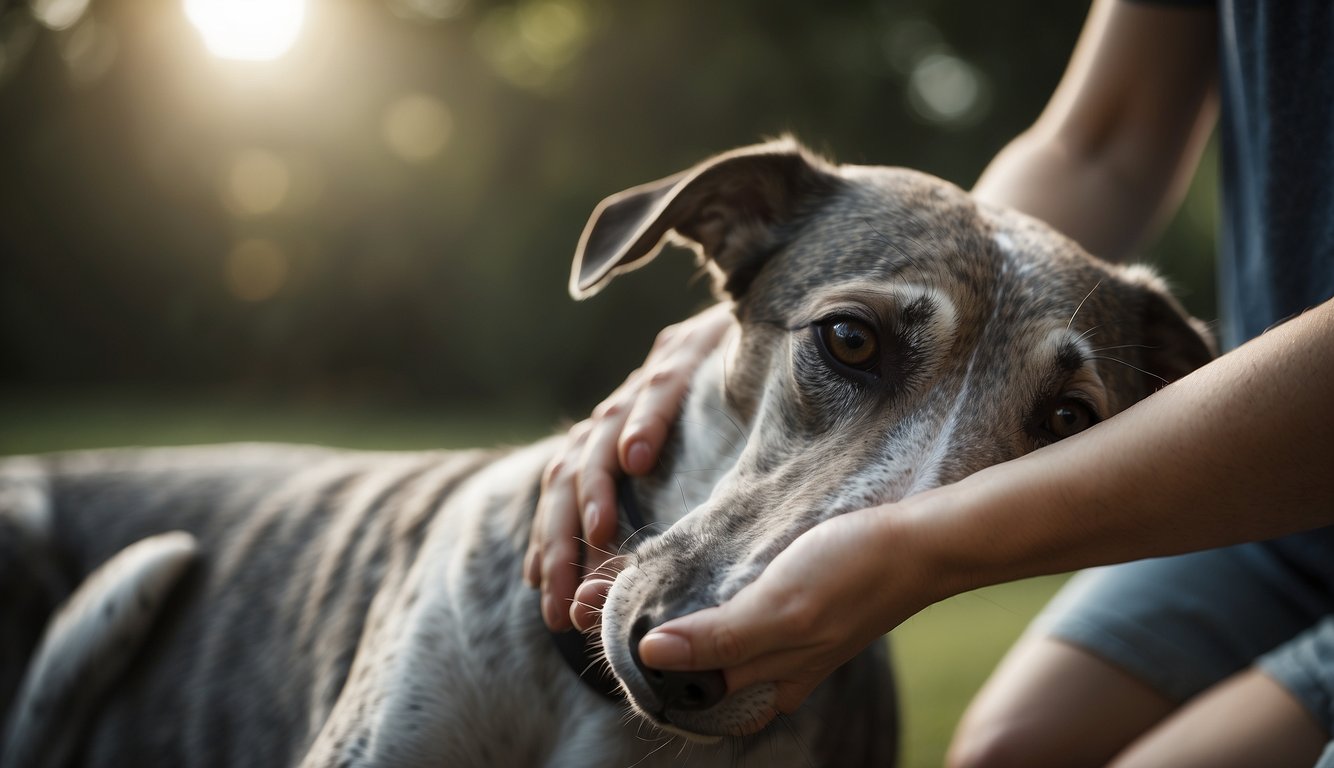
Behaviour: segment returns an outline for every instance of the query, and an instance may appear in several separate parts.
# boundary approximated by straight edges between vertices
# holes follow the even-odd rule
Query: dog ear
[[[596,294],[615,276],[641,267],[653,259],[672,235],[682,237],[718,278],[717,286],[737,299],[777,242],[775,231],[818,197],[832,193],[840,179],[829,165],[814,157],[790,138],[721,154],[683,173],[621,192],[600,202],[584,230],[574,260],[569,287],[572,297],[582,299]]]
[[[1127,270],[1127,276],[1134,282],[1145,288],[1146,301],[1141,312],[1144,351],[1141,359],[1144,369],[1153,379],[1149,387],[1150,392],[1180,378],[1214,359],[1217,353],[1216,341],[1205,323],[1191,316],[1172,295],[1164,281],[1147,268],[1133,267]]]

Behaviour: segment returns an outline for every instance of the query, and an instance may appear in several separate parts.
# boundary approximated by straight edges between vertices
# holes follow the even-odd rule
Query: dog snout
[[[670,721],[669,713],[673,711],[699,711],[708,709],[718,704],[726,696],[726,682],[720,670],[690,671],[670,671],[653,669],[643,663],[639,654],[639,643],[649,630],[661,623],[643,614],[633,623],[629,637],[629,651],[634,664],[662,706],[661,716]]]

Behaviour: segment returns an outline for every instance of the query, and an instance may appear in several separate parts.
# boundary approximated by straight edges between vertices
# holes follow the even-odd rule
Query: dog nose
[[[693,671],[671,671],[659,670],[648,667],[641,660],[638,649],[641,640],[656,623],[647,616],[641,616],[632,625],[629,641],[631,657],[636,667],[663,704],[663,711],[675,710],[696,711],[708,709],[720,702],[726,696],[726,682],[720,670]]]

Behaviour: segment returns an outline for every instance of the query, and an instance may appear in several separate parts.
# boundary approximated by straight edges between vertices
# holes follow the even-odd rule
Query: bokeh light
[[[393,101],[386,111],[382,126],[382,135],[387,146],[396,155],[406,161],[414,163],[424,162],[439,154],[448,141],[453,125],[451,113],[439,99],[425,94],[410,94]]]
[[[273,152],[249,148],[236,154],[224,172],[223,197],[230,210],[237,214],[251,216],[271,213],[277,210],[287,198],[292,186],[291,172],[286,162]]]
[[[933,53],[922,58],[913,68],[909,77],[909,101],[915,112],[931,122],[947,124],[967,124],[981,115],[986,105],[984,98],[986,85],[982,74],[962,58],[946,53]]]
[[[90,0],[30,0],[30,6],[34,17],[44,25],[53,30],[62,30],[70,27],[77,23],[87,9]]]
[[[225,270],[226,284],[233,297],[245,302],[259,302],[273,298],[282,290],[287,281],[290,270],[290,261],[286,251],[270,240],[257,238],[244,240],[235,245],[226,257]]]
[[[209,51],[222,58],[255,61],[265,61],[279,58],[293,46],[302,28],[305,14],[305,0],[185,0],[185,10],[188,18],[200,32]],[[48,0],[53,3],[73,2],[77,0]]]
[[[401,18],[417,21],[441,21],[458,15],[466,5],[466,0],[387,0],[387,5],[393,13]]]
[[[566,66],[571,63],[586,44],[590,31],[589,11],[583,3],[576,0],[527,0],[514,6],[499,7],[491,11],[477,28],[476,37],[480,52],[498,73],[512,84],[531,90],[547,90]]]

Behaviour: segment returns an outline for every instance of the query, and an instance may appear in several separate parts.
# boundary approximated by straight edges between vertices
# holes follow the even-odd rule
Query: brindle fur
[[[660,471],[635,487],[639,502],[665,535],[630,538],[628,564],[609,596],[601,634],[608,658],[637,713],[597,697],[561,664],[520,571],[542,469],[560,445],[555,439],[509,452],[368,453],[266,445],[81,452],[0,461],[0,722],[0,767],[158,765],[436,766],[885,765],[894,760],[896,712],[884,645],[878,643],[831,678],[795,716],[753,735],[772,694],[762,686],[733,693],[711,709],[689,713],[664,710],[628,657],[628,626],[640,615],[659,620],[721,601],[747,583],[799,532],[832,515],[946,482],[1034,448],[1023,427],[1043,398],[1074,384],[1091,391],[1106,417],[1209,358],[1206,343],[1148,271],[1108,268],[1044,226],[1013,213],[979,206],[955,187],[911,171],[830,166],[787,140],[725,154],[681,175],[608,199],[591,220],[576,259],[571,291],[581,298],[650,258],[673,234],[695,245],[738,317],[726,343],[699,372]],[[892,385],[848,388],[812,357],[809,324],[850,301],[873,312],[902,353]],[[677,738],[732,733],[714,745]]]

